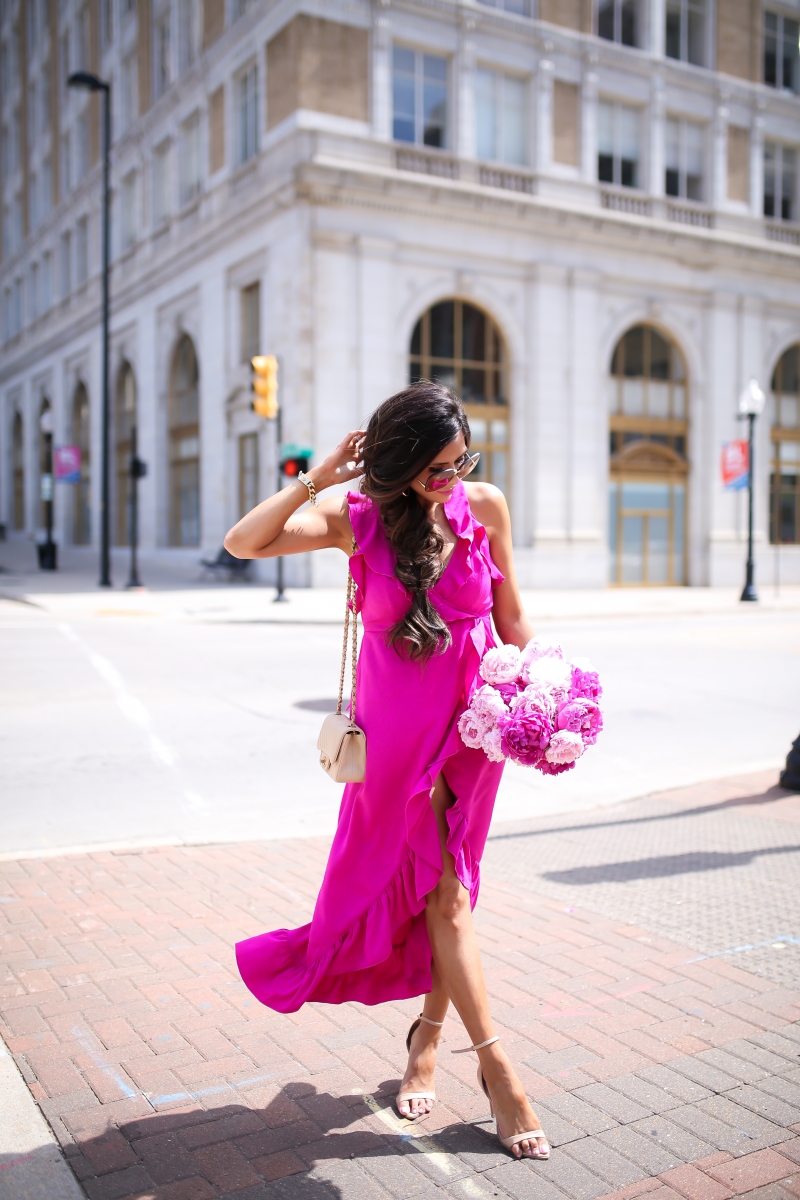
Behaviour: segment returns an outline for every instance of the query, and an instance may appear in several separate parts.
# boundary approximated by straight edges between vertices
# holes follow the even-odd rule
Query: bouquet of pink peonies
[[[578,658],[567,662],[560,645],[534,637],[521,652],[515,645],[505,645],[489,650],[481,661],[480,673],[483,683],[474,693],[468,708],[459,719],[458,728],[463,742],[469,747],[483,750],[491,761],[500,762],[507,758],[523,766],[533,766],[545,774],[555,775],[571,769],[587,747],[595,743],[604,723],[598,702],[602,694],[598,676],[588,660]]]

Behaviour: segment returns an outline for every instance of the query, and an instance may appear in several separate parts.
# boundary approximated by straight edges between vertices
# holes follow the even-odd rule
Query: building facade
[[[66,85],[70,72],[84,68],[111,82],[112,105],[111,529],[118,545],[128,538],[128,466],[133,436],[150,470],[140,486],[140,538],[145,553],[191,559],[218,549],[228,526],[276,485],[276,429],[251,411],[249,358],[258,352],[278,355],[284,441],[312,446],[318,458],[408,380],[431,376],[453,384],[465,400],[482,473],[509,497],[520,579],[524,586],[736,584],[743,572],[747,493],[723,490],[719,464],[723,445],[745,435],[735,416],[739,392],[754,377],[768,394],[758,423],[754,481],[759,578],[800,582],[800,194],[800,73],[798,0],[263,0],[4,0],[0,4],[1,199],[0,520],[12,538],[41,534],[48,472],[43,425],[52,424],[54,445],[80,448],[80,471],[55,486],[55,534],[65,544],[96,546],[100,522],[101,398],[101,111],[97,97]],[[342,565],[324,555],[292,563],[292,582],[322,584],[340,579]]]

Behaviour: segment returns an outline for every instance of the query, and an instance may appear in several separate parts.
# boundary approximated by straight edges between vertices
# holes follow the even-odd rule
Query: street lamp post
[[[738,410],[738,419],[748,421],[748,442],[749,448],[748,465],[748,554],[746,568],[746,581],[740,600],[744,602],[758,601],[758,597],[754,584],[753,527],[754,505],[754,433],[755,421],[764,409],[765,396],[757,381],[752,378],[739,397]]]
[[[109,375],[110,217],[110,163],[111,127],[110,84],[94,75],[82,70],[69,75],[68,85],[74,88],[103,93],[103,202],[102,247],[103,268],[102,285],[102,323],[103,333],[102,368],[101,500],[101,545],[99,586],[112,587],[110,568],[110,402]]]

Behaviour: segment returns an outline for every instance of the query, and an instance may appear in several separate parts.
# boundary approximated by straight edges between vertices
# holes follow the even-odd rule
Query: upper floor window
[[[694,122],[670,118],[666,123],[665,172],[665,190],[667,195],[697,201],[703,201],[704,130],[702,126]]]
[[[634,188],[639,186],[640,132],[640,114],[638,109],[625,105],[602,101],[598,104],[598,181]]]
[[[698,65],[704,65],[706,60],[706,0],[667,0],[666,9],[666,56]]]
[[[522,16],[532,16],[532,6],[533,0],[480,0],[480,2],[490,7],[496,8]]]
[[[137,59],[135,53],[131,53],[123,62],[121,68],[121,90],[120,119],[121,131],[122,133],[135,121],[137,102]]]
[[[181,131],[180,164],[180,182],[181,204],[185,205],[198,195],[202,187],[201,144],[201,130],[199,113],[194,113],[183,125]]]
[[[629,46],[638,46],[640,41],[639,32],[640,21],[639,0],[600,0],[598,5],[597,30],[599,37]]]
[[[88,280],[89,270],[89,232],[88,217],[84,216],[77,222],[75,248],[76,283],[79,287]]]
[[[135,171],[130,171],[122,181],[121,196],[120,230],[121,248],[123,252],[128,249],[135,243],[136,233],[136,189],[137,179]]]
[[[155,23],[153,33],[153,97],[155,101],[165,93],[171,83],[171,45],[170,14],[168,9]]]
[[[255,0],[234,0],[232,11],[233,19],[237,19],[254,6]]]
[[[153,191],[153,222],[156,227],[169,216],[170,209],[170,165],[171,143],[167,140],[156,147],[153,158],[153,173],[152,177]]]
[[[764,185],[763,208],[766,217],[789,221],[796,219],[797,157],[797,153],[794,148],[769,142],[764,142]]]
[[[240,165],[252,157],[258,151],[258,83],[257,66],[253,66],[240,76],[237,84],[238,100],[238,134],[237,145],[238,161]]]
[[[200,41],[201,29],[201,13],[199,0],[180,0],[178,26],[178,49],[179,71],[181,73],[190,67],[197,58]]]
[[[393,47],[393,137],[397,140],[441,148],[446,146],[447,100],[447,61],[443,58],[397,46]]]
[[[475,77],[476,119],[476,146],[478,158],[516,164],[524,164],[526,160],[525,82],[521,79],[491,70],[479,69]]]
[[[246,363],[260,352],[260,283],[256,282],[242,289],[240,294],[241,304],[241,361]]]
[[[800,81],[798,68],[800,24],[795,20],[778,13],[764,11],[764,51],[764,83],[771,86],[796,92],[800,89]]]
[[[66,231],[61,235],[60,244],[60,295],[62,299],[68,297],[72,289],[72,236],[70,231]]]
[[[110,46],[113,40],[113,27],[114,5],[113,0],[101,0],[100,7],[100,39],[102,48],[106,48]]]

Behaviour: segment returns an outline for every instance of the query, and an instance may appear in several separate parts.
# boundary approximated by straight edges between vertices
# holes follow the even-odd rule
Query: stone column
[[[552,164],[553,124],[553,86],[555,63],[549,59],[544,58],[539,61],[536,79],[536,128],[535,163],[537,172],[546,173]]]
[[[581,89],[581,177],[587,183],[597,183],[597,118],[598,76],[589,63],[584,71]]]
[[[716,110],[713,129],[712,175],[710,192],[714,208],[721,209],[727,205],[727,149],[729,109],[721,103]]]
[[[372,135],[377,139],[385,141],[391,140],[392,132],[392,93],[391,56],[391,29],[389,17],[381,12],[375,14],[373,27],[372,50]]]
[[[226,467],[226,451],[228,434],[225,409],[226,383],[225,358],[230,351],[224,331],[230,326],[225,310],[230,291],[223,273],[212,263],[203,274],[198,311],[200,338],[195,347],[198,356],[199,374],[200,448],[200,537],[202,551],[210,553],[218,551],[228,526],[227,521],[229,488]]]
[[[665,0],[649,0],[648,13],[648,49],[653,57],[665,57],[665,27],[666,17]]]
[[[453,92],[455,99],[454,139],[453,146],[458,156],[463,159],[474,159],[476,155],[475,71],[476,55],[476,47],[472,36],[463,36],[460,42],[455,62],[455,74]]]
[[[648,115],[648,148],[647,171],[648,189],[651,195],[661,197],[665,196],[665,136],[666,132],[665,101],[665,91],[663,81],[659,76],[654,75],[652,79]]]
[[[764,156],[764,117],[757,112],[753,117],[750,136],[750,189],[749,204],[751,215],[758,220],[763,217]]]

